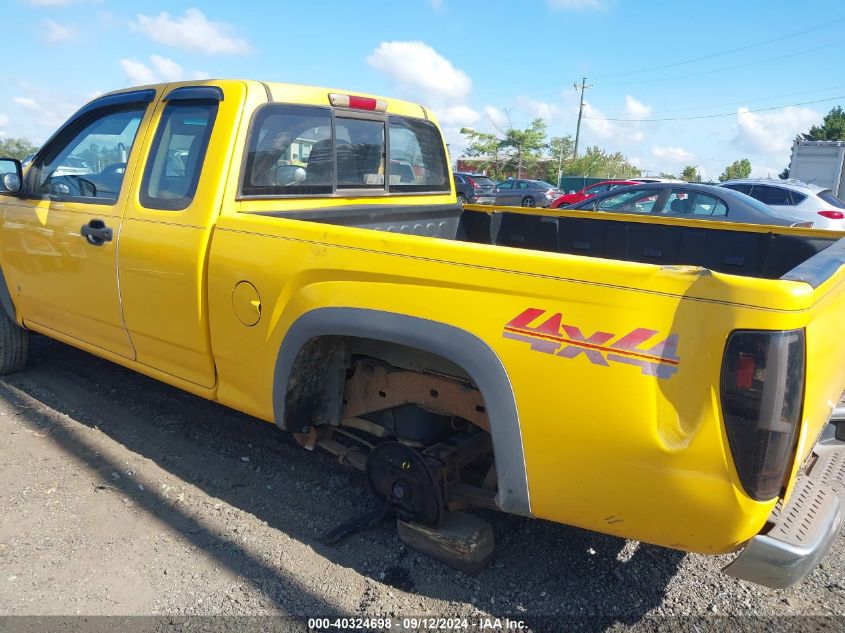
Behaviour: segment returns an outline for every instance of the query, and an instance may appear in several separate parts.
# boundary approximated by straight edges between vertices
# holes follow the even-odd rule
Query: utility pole
[[[584,91],[594,86],[586,84],[586,77],[584,77],[580,84],[577,82],[573,83],[576,90],[580,89],[580,102],[574,147],[573,158],[577,160],[578,154],[578,148],[580,133],[581,122],[583,113],[584,99]]]
[[[563,148],[564,144],[563,142],[563,138],[561,138],[560,146],[559,151],[559,161],[557,179],[556,186],[559,187],[561,186],[562,172]]]

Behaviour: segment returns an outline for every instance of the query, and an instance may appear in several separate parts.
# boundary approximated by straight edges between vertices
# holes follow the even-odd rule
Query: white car
[[[845,203],[834,195],[831,189],[793,179],[786,180],[774,179],[750,179],[736,179],[723,182],[720,186],[747,194],[777,211],[789,216],[812,222],[814,228],[845,231]]]

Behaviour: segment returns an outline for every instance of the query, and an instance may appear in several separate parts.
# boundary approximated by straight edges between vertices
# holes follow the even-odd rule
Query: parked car
[[[812,222],[784,215],[749,196],[727,188],[707,185],[666,183],[645,183],[616,189],[564,208],[573,209],[583,209],[619,213],[654,214],[721,221],[784,226],[796,226],[813,227]]]
[[[831,189],[793,179],[788,180],[772,179],[735,179],[721,183],[722,187],[746,194],[754,198],[781,213],[807,221],[812,221],[815,228],[835,230],[845,230],[845,202],[836,197]]]
[[[622,186],[638,184],[643,181],[635,180],[606,180],[588,186],[579,191],[566,194],[556,199],[550,206],[554,208],[577,203],[613,189]]]
[[[687,181],[673,178],[655,177],[639,177],[636,179],[638,182],[651,183],[683,183]]]
[[[553,185],[543,181],[519,179],[503,181],[497,184],[495,190],[495,204],[499,206],[547,207],[564,193]]]
[[[494,192],[495,184],[490,178],[482,174],[476,174],[460,172],[454,172],[454,178],[458,201],[463,204],[469,203],[474,204],[493,204],[495,200]]]

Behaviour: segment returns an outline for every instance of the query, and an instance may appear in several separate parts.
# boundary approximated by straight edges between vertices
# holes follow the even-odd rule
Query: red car
[[[614,188],[621,186],[640,184],[640,181],[632,180],[607,180],[590,185],[577,192],[566,194],[554,200],[550,206],[553,208],[557,208],[568,205],[577,203]]]

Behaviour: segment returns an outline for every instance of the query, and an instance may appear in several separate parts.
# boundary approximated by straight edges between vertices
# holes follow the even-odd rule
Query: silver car
[[[495,190],[495,206],[547,207],[565,192],[544,181],[519,179],[503,181],[497,184]]]
[[[724,182],[720,186],[749,195],[781,213],[807,221],[813,222],[813,227],[817,228],[841,231],[845,230],[845,203],[836,197],[830,189],[796,180],[762,179],[735,179]]]
[[[715,186],[685,183],[645,183],[617,188],[584,201],[562,208],[662,216],[780,226],[812,226],[810,222],[781,214],[747,195],[725,188]]]

